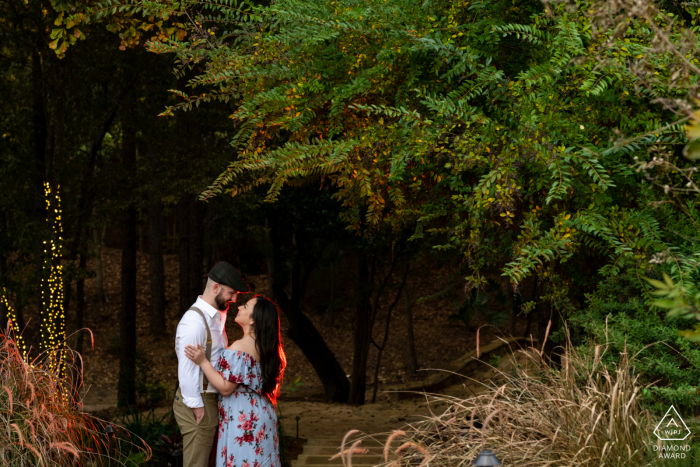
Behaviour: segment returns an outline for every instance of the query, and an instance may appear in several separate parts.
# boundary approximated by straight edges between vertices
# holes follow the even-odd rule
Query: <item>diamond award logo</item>
[[[661,440],[666,440],[681,441],[686,439],[691,433],[686,425],[674,407],[672,405],[654,430],[654,434]]]

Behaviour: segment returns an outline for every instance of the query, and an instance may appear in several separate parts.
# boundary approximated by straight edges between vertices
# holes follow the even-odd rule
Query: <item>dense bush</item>
[[[588,345],[592,346],[601,343],[607,343],[611,352],[606,353],[605,363],[611,364],[616,362],[624,350],[635,356],[635,371],[641,375],[644,383],[653,385],[644,393],[646,402],[651,403],[656,411],[664,411],[672,404],[682,411],[696,413],[700,404],[697,385],[700,381],[700,345],[683,338],[679,332],[692,326],[694,320],[667,316],[665,311],[650,305],[649,299],[644,296],[644,284],[640,278],[628,275],[606,279],[598,285],[596,292],[588,296],[588,308],[573,316],[571,322],[584,330],[589,340]]]

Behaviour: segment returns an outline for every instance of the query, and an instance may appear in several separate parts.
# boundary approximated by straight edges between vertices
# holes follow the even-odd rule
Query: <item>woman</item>
[[[244,305],[239,306],[235,321],[243,328],[244,336],[224,350],[215,368],[209,362],[202,347],[186,346],[185,355],[200,367],[210,382],[220,392],[219,409],[219,424],[216,467],[281,467],[275,406],[280,390],[286,359],[282,345],[278,309],[270,299],[257,295]]]

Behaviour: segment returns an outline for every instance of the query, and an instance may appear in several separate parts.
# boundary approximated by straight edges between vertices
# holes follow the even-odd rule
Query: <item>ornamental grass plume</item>
[[[31,361],[23,357],[8,327],[4,332],[0,330],[0,427],[0,466],[100,466],[109,464],[109,443],[104,431],[107,423],[82,412],[82,403],[72,396],[82,382],[82,375],[75,365],[78,354],[64,348],[59,351],[48,351]],[[122,465],[118,460],[126,450],[139,450],[121,436],[117,441],[113,465]],[[65,366],[62,372],[59,358],[64,357]],[[150,457],[150,449],[146,448],[146,457]]]
[[[641,408],[639,399],[641,388],[633,370],[632,359],[626,352],[622,353],[617,364],[611,367],[601,364],[606,349],[600,345],[589,351],[575,349],[568,340],[561,350],[561,365],[554,365],[541,357],[539,349],[526,351],[528,365],[517,365],[507,372],[497,370],[496,383],[488,382],[484,391],[464,398],[435,395],[436,399],[446,402],[449,408],[444,412],[404,427],[405,435],[398,439],[423,447],[386,461],[384,465],[418,465],[430,458],[430,466],[468,466],[482,448],[493,449],[503,465],[540,467],[549,466],[591,466],[621,467],[653,465],[651,440],[653,427],[650,414]]]

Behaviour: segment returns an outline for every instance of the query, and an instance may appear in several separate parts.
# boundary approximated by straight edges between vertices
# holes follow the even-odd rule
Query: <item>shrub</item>
[[[146,465],[151,466],[165,466],[174,464],[173,451],[178,449],[182,450],[180,429],[175,420],[172,410],[160,417],[156,416],[152,408],[149,412],[136,411],[130,410],[129,414],[118,419],[119,424],[125,427],[130,434],[135,436],[134,445],[143,448],[142,451],[148,446],[152,447],[155,455]]]
[[[657,413],[665,412],[669,405],[675,405],[679,411],[688,414],[700,408],[700,396],[697,391],[700,378],[700,345],[683,338],[678,332],[691,327],[695,320],[667,316],[665,311],[651,306],[643,296],[642,283],[635,277],[624,275],[600,283],[596,292],[588,296],[588,308],[571,318],[571,323],[582,328],[590,338],[590,343],[581,342],[592,347],[596,343],[606,343],[609,349],[604,364],[612,364],[620,353],[626,348],[635,356],[635,366],[645,384],[652,384],[645,393],[645,403]]]
[[[58,360],[62,353],[67,361],[79,356],[67,350],[61,352],[47,351],[32,361],[23,357],[9,331],[0,331],[0,426],[7,428],[0,430],[0,464],[8,466],[33,465],[53,466],[106,465],[109,460],[108,440],[104,432],[107,423],[82,412],[80,402],[72,398],[73,390],[82,382],[82,375],[73,367],[72,362],[66,362],[65,371],[61,372]],[[115,456],[118,460],[127,446],[127,441],[117,440]],[[141,450],[146,458],[150,455],[150,448],[144,446]],[[120,461],[114,465],[123,465]]]
[[[165,382],[154,377],[151,369],[152,363],[143,351],[137,351],[136,358],[136,375],[135,384],[137,403],[142,406],[150,408],[156,407],[161,405],[165,402],[169,402],[173,398],[172,389]]]
[[[643,388],[634,372],[630,353],[623,353],[616,364],[602,365],[607,353],[603,347],[597,346],[589,352],[580,352],[568,343],[562,351],[561,367],[551,366],[541,360],[539,351],[527,351],[528,365],[515,367],[512,373],[497,372],[499,383],[487,382],[484,391],[466,398],[436,396],[438,401],[447,402],[447,411],[411,425],[389,437],[385,451],[385,463],[391,465],[420,464],[430,459],[430,465],[463,465],[470,462],[483,447],[493,449],[504,465],[588,467],[593,466],[622,467],[647,465],[654,460],[651,441],[652,415],[641,407],[640,394]],[[388,453],[395,438],[405,441],[398,450],[400,458],[390,462]],[[346,454],[351,456],[356,444]]]

